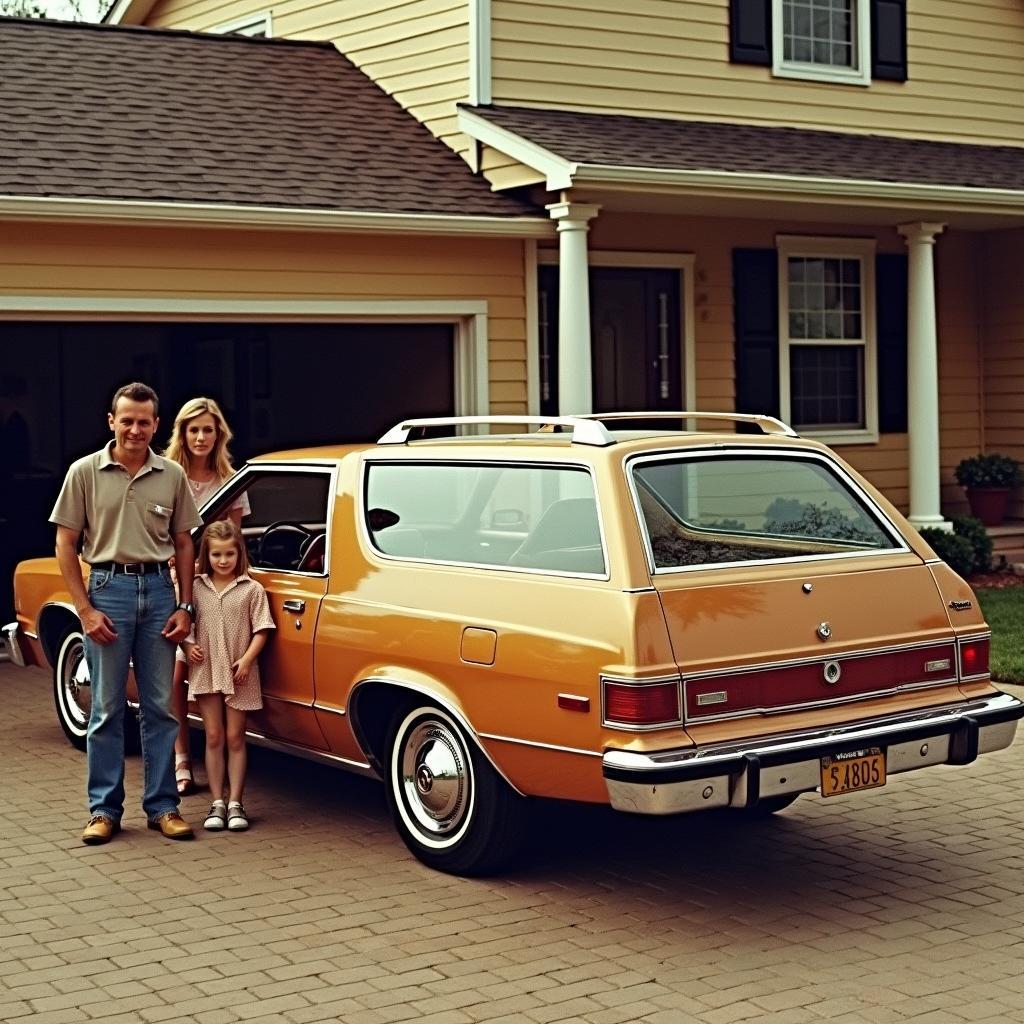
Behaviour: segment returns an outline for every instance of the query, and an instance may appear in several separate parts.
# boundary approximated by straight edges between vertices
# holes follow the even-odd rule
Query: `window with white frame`
[[[257,38],[272,38],[272,23],[271,14],[269,10],[246,16],[247,17],[214,27],[211,31],[220,34],[237,34]]]
[[[870,6],[867,0],[772,0],[773,73],[780,76],[839,81],[865,85],[870,83]]]
[[[801,432],[834,439],[877,438],[877,408],[874,275],[874,240],[815,239],[792,237],[779,239],[780,380],[783,418]]]

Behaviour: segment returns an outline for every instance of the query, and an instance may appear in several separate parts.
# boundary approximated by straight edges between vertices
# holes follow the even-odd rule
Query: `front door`
[[[681,333],[679,270],[667,269],[591,267],[590,274],[590,298],[593,407],[594,412],[680,409],[682,404]],[[557,266],[540,267],[539,287],[541,411],[545,416],[558,413],[558,308],[560,301]]]

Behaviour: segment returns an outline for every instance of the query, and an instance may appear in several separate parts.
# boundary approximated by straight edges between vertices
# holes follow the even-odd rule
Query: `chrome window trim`
[[[372,556],[386,562],[397,562],[464,569],[479,569],[494,572],[508,572],[516,574],[608,582],[611,577],[610,563],[604,519],[597,484],[597,476],[593,467],[586,462],[562,461],[535,461],[520,459],[488,457],[484,459],[446,459],[442,457],[425,459],[381,458],[375,455],[366,457],[362,461],[357,499],[358,520],[357,529],[360,541]],[[392,555],[383,552],[375,546],[366,522],[367,500],[367,485],[370,469],[376,465],[401,465],[412,466],[435,465],[478,467],[526,468],[583,470],[589,475],[595,501],[605,572],[600,574],[459,561],[424,557]]]
[[[641,678],[617,676],[603,673],[599,674],[599,683],[601,706],[601,724],[603,728],[632,733],[642,733],[683,727],[686,720],[685,704],[683,700],[682,678],[679,672],[658,676]],[[642,687],[675,683],[677,687],[677,705],[679,709],[679,718],[648,725],[632,725],[609,720],[606,711],[606,686],[607,682]]]
[[[675,449],[670,451],[632,455],[625,460],[624,468],[651,575],[660,576],[752,566],[790,565],[800,562],[816,562],[837,559],[859,559],[867,557],[888,557],[909,553],[911,549],[891,519],[845,470],[840,464],[820,452],[780,444],[767,448],[738,444]],[[779,457],[804,459],[818,463],[837,475],[896,543],[892,548],[819,554],[784,556],[778,558],[709,563],[687,566],[657,567],[635,480],[635,471],[638,466],[660,462],[714,458],[726,456],[773,458]]]
[[[333,519],[336,502],[339,467],[335,459],[315,462],[290,462],[262,461],[246,463],[239,471],[225,481],[200,509],[200,515],[223,497],[226,501],[234,494],[245,489],[244,481],[267,472],[326,476],[328,480],[327,505],[325,521],[325,534],[324,569],[320,572],[310,572],[293,569],[276,569],[251,565],[251,572],[285,574],[303,578],[326,579],[330,576],[331,539],[333,535]],[[210,524],[204,519],[204,523],[193,532],[193,539]]]

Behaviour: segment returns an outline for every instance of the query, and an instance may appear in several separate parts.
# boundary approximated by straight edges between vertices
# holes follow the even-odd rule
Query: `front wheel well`
[[[38,637],[50,667],[54,666],[58,653],[58,645],[69,628],[80,628],[80,621],[75,613],[69,608],[63,605],[53,604],[43,608],[40,614],[38,622]]]

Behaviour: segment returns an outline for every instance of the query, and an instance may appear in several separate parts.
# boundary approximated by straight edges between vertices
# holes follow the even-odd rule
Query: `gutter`
[[[0,219],[119,224],[225,227],[286,230],[293,229],[357,233],[448,236],[498,236],[518,238],[545,238],[555,236],[555,226],[546,216],[496,217],[489,216],[367,212],[221,204],[15,196],[0,197]]]

